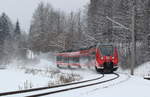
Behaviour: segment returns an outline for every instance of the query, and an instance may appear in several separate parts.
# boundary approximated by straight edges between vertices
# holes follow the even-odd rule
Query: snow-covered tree
[[[10,35],[10,32],[9,21],[7,16],[4,12],[0,18],[0,38],[1,36],[0,40],[3,46],[4,40],[9,39]]]
[[[12,44],[13,54],[12,55],[13,57],[19,59],[17,58],[21,58],[22,50],[22,46],[21,48],[22,43],[21,42],[22,40],[21,35],[22,37],[20,25],[18,19],[15,25],[14,31],[12,35]]]
[[[17,41],[19,41],[20,40],[21,32],[19,21],[17,20],[15,28],[13,35],[13,38]]]
[[[30,36],[29,34],[30,38],[29,37],[30,41],[30,48],[35,51],[44,51],[45,47],[46,49],[45,45],[47,42],[47,35],[49,31],[47,30],[52,27],[50,26],[48,27],[49,22],[48,24],[49,14],[50,14],[49,11],[53,9],[51,7],[47,7],[50,5],[45,6],[44,3],[41,2],[38,6],[38,7],[35,11],[33,15],[32,22],[31,20],[30,32]]]
[[[11,43],[10,42],[12,38],[11,35],[12,29],[12,25],[10,24],[12,24],[8,16],[4,13],[2,13],[2,15],[0,17],[0,55],[1,59],[0,57],[1,61],[4,61],[5,57],[7,60],[7,56],[8,57],[10,52],[12,52],[11,49]]]
[[[63,14],[62,12],[54,10],[51,6],[50,4],[45,4],[41,2],[38,7],[35,11],[32,18],[30,29],[30,38],[29,38],[31,43],[30,46],[30,48],[34,51],[38,51],[36,52],[42,51],[40,52],[45,52],[49,51],[53,49],[54,50],[55,46],[54,48],[55,43],[54,43],[56,40],[56,38],[59,34],[64,32],[63,29],[65,29],[64,25]]]
[[[31,49],[36,52],[46,52],[59,49],[59,50],[61,49],[62,50],[66,48],[67,49],[71,48],[70,49],[74,48],[70,45],[73,45],[73,41],[77,40],[77,36],[73,34],[78,34],[77,29],[80,30],[81,30],[79,26],[77,22],[77,18],[79,18],[76,13],[72,13],[68,15],[63,12],[62,11],[53,9],[50,5],[51,4],[45,4],[41,2],[33,15],[30,28],[30,39],[29,37],[30,45],[30,49]]]

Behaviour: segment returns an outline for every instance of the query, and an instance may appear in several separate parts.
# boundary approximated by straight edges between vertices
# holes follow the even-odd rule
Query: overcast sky
[[[5,12],[11,19],[14,24],[18,18],[19,19],[21,27],[26,31],[28,31],[30,24],[30,20],[31,22],[32,15],[37,6],[39,2],[43,1],[44,2],[49,2],[53,7],[61,10],[67,12],[75,11],[79,9],[82,9],[84,5],[85,5],[90,1],[88,0],[0,0],[0,15],[3,12]]]

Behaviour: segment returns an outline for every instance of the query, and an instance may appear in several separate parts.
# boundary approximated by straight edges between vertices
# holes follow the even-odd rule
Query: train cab
[[[95,65],[96,63],[95,67],[97,71],[103,73],[107,73],[112,72],[117,70],[118,66],[118,56],[117,49],[112,45],[97,45],[96,48],[96,52]]]

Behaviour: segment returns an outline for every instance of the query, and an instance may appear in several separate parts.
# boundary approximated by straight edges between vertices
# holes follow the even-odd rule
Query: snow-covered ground
[[[71,90],[64,92],[49,95],[43,96],[46,97],[78,97],[76,96],[83,97],[115,97],[149,97],[150,81],[142,79],[137,77],[129,76],[130,75],[120,73],[120,78],[117,79],[109,82],[93,86],[90,86],[85,88],[81,88],[73,90]],[[52,91],[62,89],[67,87],[59,87],[61,88],[56,88],[52,89],[39,91],[35,93],[33,92],[24,94],[20,94],[9,96],[7,97],[16,97],[32,95],[36,94],[49,92]],[[112,75],[105,75],[105,76],[101,81],[109,79],[113,77]],[[74,86],[67,86],[70,87],[76,87]],[[76,86],[78,86],[77,84]]]
[[[44,97],[60,97],[60,95],[63,95],[63,97],[73,97],[77,96],[84,97],[150,97],[149,93],[150,85],[150,81],[145,80],[140,78],[135,77],[131,77],[129,78],[125,75],[121,75],[121,77],[120,78],[110,82],[95,86],[88,87],[86,88],[82,88],[77,90],[73,90],[66,92],[56,94],[52,95],[48,95]]]
[[[129,79],[127,79],[123,77],[122,77],[118,79],[117,80],[106,83],[101,85],[95,86],[90,87],[76,90],[63,93],[60,93],[59,94],[44,96],[47,97],[53,97],[51,96],[59,97],[63,94],[64,96],[65,97],[74,97],[73,95],[79,96],[79,95],[83,97],[150,97],[149,92],[150,86],[150,82],[146,80],[144,80],[140,78],[132,77]]]
[[[9,91],[26,89],[40,87],[65,83],[68,82],[77,81],[95,78],[101,75],[97,73],[93,70],[85,69],[87,68],[81,69],[70,69],[72,70],[64,69],[58,69],[53,61],[48,59],[43,58],[39,58],[38,62],[30,63],[12,62],[10,65],[9,63],[7,68],[3,68],[3,66],[0,70],[0,92],[4,92]],[[124,72],[129,72],[127,71],[118,70],[117,72],[120,76],[121,77],[117,79],[109,82],[98,85],[78,89],[60,93],[44,96],[47,97],[74,97],[78,96],[89,97],[99,97],[97,96],[106,97],[150,97],[149,93],[150,87],[150,81],[146,80],[143,79],[143,75],[149,74],[150,72],[150,64],[149,62],[142,65],[144,66],[139,67],[135,70],[135,74],[140,76],[134,77],[136,76],[131,76]],[[105,80],[111,78],[112,75],[107,75],[101,80]],[[15,97],[26,96],[22,94],[21,95],[15,96],[9,96],[11,97]],[[61,78],[65,78],[65,82],[63,79],[63,82]],[[41,90],[39,93],[42,92]]]
[[[49,78],[48,77],[44,77],[36,76],[35,74],[35,76],[31,74],[27,74],[22,71],[14,69],[7,69],[5,70],[0,70],[0,92],[4,92],[8,91],[17,90],[26,89],[34,87],[46,86],[48,81],[49,81]]]
[[[146,76],[150,76],[150,62],[145,62],[147,63],[144,63],[138,67],[134,69],[134,75],[140,77],[144,78],[142,77]],[[124,70],[120,69],[117,71],[124,72],[130,74],[131,70],[130,72],[130,68],[129,70]]]
[[[52,63],[54,62],[44,59],[40,59],[37,63],[29,64],[25,64],[17,62],[12,62],[12,63],[8,65],[8,67],[4,69],[0,69],[0,92],[4,92],[18,90],[22,90],[27,89],[40,87],[49,86],[66,83],[70,82],[74,82],[76,81],[89,79],[89,77],[92,78],[98,77],[97,76],[95,71],[89,71],[88,69],[72,70],[61,70],[57,68],[55,64]]]
[[[135,74],[141,76],[150,76],[150,62],[147,62],[143,64],[142,65],[135,69]]]

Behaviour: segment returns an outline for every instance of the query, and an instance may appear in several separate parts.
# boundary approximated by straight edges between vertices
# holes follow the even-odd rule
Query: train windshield
[[[113,54],[113,50],[114,50],[112,45],[106,45],[102,46],[103,45],[99,46],[100,51],[103,56],[112,56]]]

